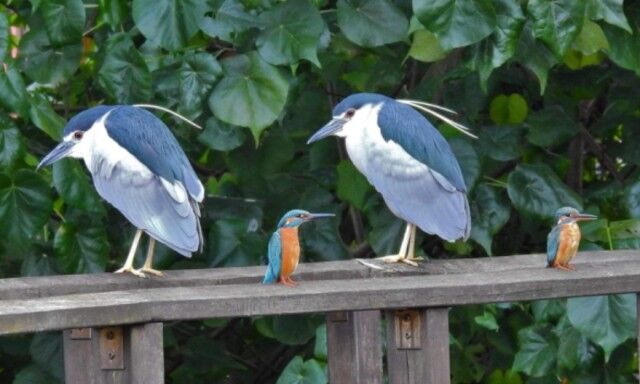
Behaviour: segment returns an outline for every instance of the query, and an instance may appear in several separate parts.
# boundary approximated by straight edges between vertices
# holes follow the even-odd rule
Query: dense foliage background
[[[431,258],[492,256],[543,251],[552,212],[561,205],[572,205],[603,218],[584,227],[583,249],[640,247],[640,152],[636,146],[640,138],[640,3],[620,0],[288,0],[4,0],[0,6],[0,141],[0,273],[1,277],[111,271],[121,264],[134,230],[121,215],[98,198],[80,161],[66,160],[36,174],[33,166],[59,139],[65,121],[81,110],[96,104],[150,102],[178,110],[206,127],[202,132],[164,115],[208,188],[204,222],[207,240],[204,253],[189,261],[161,248],[156,265],[161,268],[202,268],[260,264],[269,234],[282,212],[295,207],[338,213],[337,219],[307,226],[302,232],[307,262],[387,253],[397,246],[403,224],[388,212],[378,195],[355,170],[334,138],[307,147],[305,140],[329,118],[332,104],[352,92],[369,91],[439,103],[460,112],[459,119],[480,136],[474,141],[441,124],[463,167],[473,211],[472,239],[465,243],[447,244],[433,237],[420,237],[420,252]],[[631,383],[637,366],[634,344],[635,296],[618,296],[454,308],[450,316],[453,383]],[[326,348],[322,316],[283,317],[168,324],[165,331],[167,382],[325,383]],[[0,338],[0,382],[50,383],[62,381],[61,338],[56,334]]]

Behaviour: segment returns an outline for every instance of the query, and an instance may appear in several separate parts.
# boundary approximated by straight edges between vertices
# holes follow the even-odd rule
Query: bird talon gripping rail
[[[302,264],[294,276],[300,284],[294,289],[280,285],[262,286],[264,266],[166,272],[163,278],[140,279],[130,275],[100,274],[0,279],[0,335],[63,330],[66,383],[164,383],[162,323],[170,321],[284,314],[327,313],[327,325],[329,374],[331,383],[383,383],[383,374],[388,375],[390,383],[450,383],[450,371],[449,350],[448,307],[461,305],[634,292],[640,292],[640,254],[636,251],[582,252],[575,262],[577,270],[572,273],[545,267],[546,255],[540,254],[472,259],[436,260],[420,263],[418,268],[402,264],[388,265],[376,260],[369,261],[383,270],[369,268],[354,260]],[[380,332],[382,316],[386,317],[387,371],[383,373],[382,337]]]

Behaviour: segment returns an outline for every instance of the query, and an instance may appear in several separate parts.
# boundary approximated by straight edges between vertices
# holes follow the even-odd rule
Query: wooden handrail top
[[[190,287],[230,284],[251,284],[261,282],[266,266],[216,268],[185,270],[174,270],[164,271],[165,276],[161,278],[152,277],[144,280],[128,274],[101,273],[97,274],[62,275],[0,279],[0,300],[21,299],[67,295],[80,293],[103,292],[151,288]],[[397,276],[451,274],[488,271],[499,271],[530,268],[538,269],[545,265],[545,254],[530,254],[504,257],[431,260],[421,263],[419,269],[401,264],[386,265],[368,259],[386,269],[382,271],[369,268],[354,260],[311,263],[303,263],[298,268],[294,278],[304,281],[355,279],[388,276]],[[584,263],[606,263],[624,261],[633,261],[640,258],[640,251],[603,251],[582,252],[575,262],[578,267]]]
[[[92,326],[226,317],[323,312],[346,310],[385,309],[412,307],[433,307],[632,292],[640,292],[640,253],[635,251],[600,251],[581,253],[575,262],[576,272],[567,272],[543,267],[544,255],[515,256],[426,262],[418,274],[407,275],[403,266],[399,272],[374,273],[353,261],[311,264],[305,265],[299,277],[301,283],[296,289],[277,285],[265,286],[258,283],[262,269],[253,268],[235,269],[235,272],[248,271],[250,282],[243,283],[214,281],[210,284],[156,287],[134,287],[100,292],[92,292],[87,285],[84,293],[78,293],[22,299],[0,300],[0,334],[7,334]],[[74,279],[85,278],[89,285],[92,277],[103,278],[103,274],[24,279],[19,280],[36,282],[40,279]],[[341,268],[356,268],[360,277],[349,278],[351,272],[347,271],[335,278],[330,276]],[[227,270],[222,269],[215,271],[183,271],[181,278],[188,280],[189,273],[199,274],[220,273]],[[131,277],[138,284],[159,284],[145,281]],[[442,273],[426,273],[438,267]]]

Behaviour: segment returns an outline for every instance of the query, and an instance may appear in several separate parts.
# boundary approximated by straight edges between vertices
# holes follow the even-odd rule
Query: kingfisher
[[[574,270],[575,268],[569,264],[576,254],[578,249],[581,237],[580,229],[577,222],[597,219],[595,215],[580,213],[577,209],[570,207],[562,207],[557,210],[554,216],[556,223],[550,232],[547,239],[547,266],[564,270]]]
[[[75,115],[64,128],[62,141],[40,161],[37,169],[53,163],[65,157],[79,158],[83,160],[92,177],[93,183],[99,195],[123,214],[137,229],[124,265],[114,273],[127,272],[143,278],[148,274],[162,276],[162,272],[152,268],[155,241],[159,241],[183,256],[189,257],[197,250],[202,250],[203,240],[199,205],[204,197],[204,189],[187,157],[168,127],[152,113],[138,106],[116,105],[103,105],[88,109]],[[147,233],[150,238],[144,265],[138,269],[133,268],[133,260],[143,232]]]
[[[280,220],[275,231],[272,235],[268,244],[268,264],[263,282],[263,284],[270,284],[276,281],[284,285],[292,287],[298,284],[290,278],[299,263],[300,249],[298,227],[304,223],[321,218],[332,217],[336,215],[329,213],[311,213],[307,211],[299,209],[295,209],[286,213]]]
[[[383,95],[371,93],[359,93],[349,96],[336,105],[332,113],[334,118],[309,138],[308,144],[332,135],[344,138],[347,152],[355,167],[362,173],[381,195],[392,213],[407,222],[401,246],[397,254],[381,257],[384,262],[401,262],[416,266],[415,247],[416,226],[426,233],[436,235],[445,240],[451,242],[469,237],[471,226],[470,211],[467,196],[467,190],[459,164],[448,143],[440,133],[419,111],[426,112],[446,122],[467,135],[475,137],[468,129],[436,111],[455,112],[440,106],[415,100],[397,100]]]

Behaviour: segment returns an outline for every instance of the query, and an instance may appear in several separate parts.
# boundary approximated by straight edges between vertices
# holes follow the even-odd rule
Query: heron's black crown
[[[390,102],[395,100],[386,96],[378,94],[368,93],[358,93],[349,96],[336,105],[333,110],[333,116],[338,116],[342,114],[347,110],[351,108],[358,109],[363,106],[369,104],[374,104]]]
[[[67,124],[64,129],[64,136],[67,136],[69,133],[77,131],[86,131],[91,128],[96,121],[110,110],[114,108],[113,106],[100,105],[86,110],[79,113],[69,120]]]

